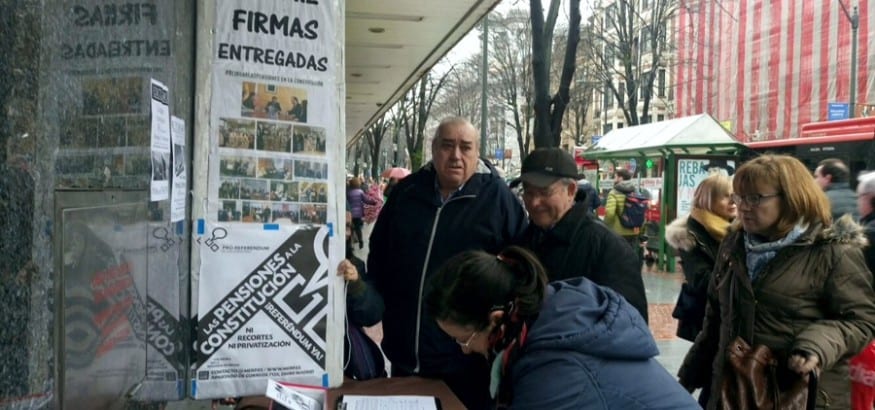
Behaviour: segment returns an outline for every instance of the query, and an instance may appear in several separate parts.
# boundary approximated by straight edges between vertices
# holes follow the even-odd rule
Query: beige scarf
[[[703,225],[711,236],[719,242],[726,236],[730,223],[731,222],[707,210],[698,208],[693,208],[690,215],[694,219]]]

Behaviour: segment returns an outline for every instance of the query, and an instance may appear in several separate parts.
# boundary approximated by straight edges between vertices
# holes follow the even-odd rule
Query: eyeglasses
[[[545,188],[527,187],[523,187],[522,196],[527,199],[542,198],[547,198],[553,196],[563,186],[559,185],[560,186],[556,186]]]
[[[475,331],[471,335],[467,340],[467,341],[463,343],[458,341],[459,340],[455,340],[457,344],[459,344],[461,347],[468,348],[470,344],[479,332]]]
[[[783,193],[777,193],[764,195],[757,193],[752,194],[741,195],[737,194],[732,194],[730,197],[733,203],[738,205],[742,203],[742,201],[752,207],[758,206],[762,201],[764,199],[781,196]]]

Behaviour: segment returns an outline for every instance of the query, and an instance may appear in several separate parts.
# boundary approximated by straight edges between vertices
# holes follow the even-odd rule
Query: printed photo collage
[[[326,137],[324,128],[258,119],[242,119],[220,118],[218,141],[219,157],[219,177],[218,198],[221,204],[217,217],[220,222],[323,224],[327,221],[328,164],[326,158]]]
[[[144,77],[108,77],[82,80],[81,107],[74,104],[65,107],[61,117],[58,140],[58,153],[55,160],[56,188],[104,188],[141,189],[148,187],[150,178],[150,137],[151,127],[149,115],[144,113]]]

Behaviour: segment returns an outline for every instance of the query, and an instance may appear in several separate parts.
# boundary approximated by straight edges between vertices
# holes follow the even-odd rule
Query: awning
[[[735,154],[744,149],[743,145],[708,113],[613,130],[601,138],[596,145],[583,153],[583,158],[592,159],[624,158],[648,156],[664,156],[670,154],[699,155],[714,154]]]

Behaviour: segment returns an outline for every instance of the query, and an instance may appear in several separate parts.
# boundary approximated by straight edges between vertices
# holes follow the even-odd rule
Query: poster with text
[[[716,174],[721,174],[729,176],[734,175],[735,169],[735,161],[727,158],[684,158],[677,161],[678,178],[677,183],[677,200],[676,204],[677,216],[682,216],[688,214],[692,209],[695,191],[701,181],[711,175]]]
[[[159,81],[152,79],[151,84],[151,153],[152,163],[151,200],[155,201],[168,199],[169,195],[170,145],[171,145],[169,103],[169,89]]]
[[[210,68],[209,148],[205,189],[200,178],[194,179],[195,191],[205,196],[195,216],[206,227],[219,227],[228,234],[220,239],[208,229],[195,231],[197,271],[193,278],[193,321],[197,323],[198,359],[193,373],[196,398],[210,398],[262,394],[268,378],[287,382],[339,385],[342,381],[343,312],[342,283],[334,278],[308,283],[305,294],[287,290],[253,313],[261,324],[230,329],[222,310],[214,309],[232,291],[216,286],[243,283],[273,256],[282,257],[295,268],[291,278],[275,271],[264,274],[263,281],[313,277],[338,264],[343,256],[343,243],[333,232],[342,208],[343,188],[342,84],[338,84],[338,73],[342,72],[342,47],[337,32],[340,6],[334,1],[304,2],[220,0],[215,5],[215,32]],[[300,264],[300,258],[289,260],[289,247],[296,244],[319,249],[320,263]],[[316,309],[323,315],[319,326],[303,321],[299,308]],[[300,235],[324,231],[319,244],[301,240]],[[313,308],[311,294],[321,294],[321,305]],[[257,247],[244,252],[227,250],[242,247]],[[209,241],[221,241],[223,247],[210,246]]]
[[[294,379],[303,384],[321,386],[325,377],[326,357],[326,330],[328,315],[327,283],[329,278],[327,248],[328,228],[312,226],[283,226],[275,230],[265,230],[260,226],[248,224],[206,224],[199,248],[204,256],[201,267],[202,275],[214,279],[200,281],[199,316],[197,325],[196,346],[200,365],[195,374],[196,397],[221,397],[225,395],[262,394],[268,379]]]
[[[187,197],[187,165],[188,158],[186,154],[185,143],[186,139],[185,128],[185,121],[180,118],[173,116],[171,119],[171,137],[173,150],[172,155],[173,173],[171,195],[171,222],[175,222],[183,220],[185,216]]]

